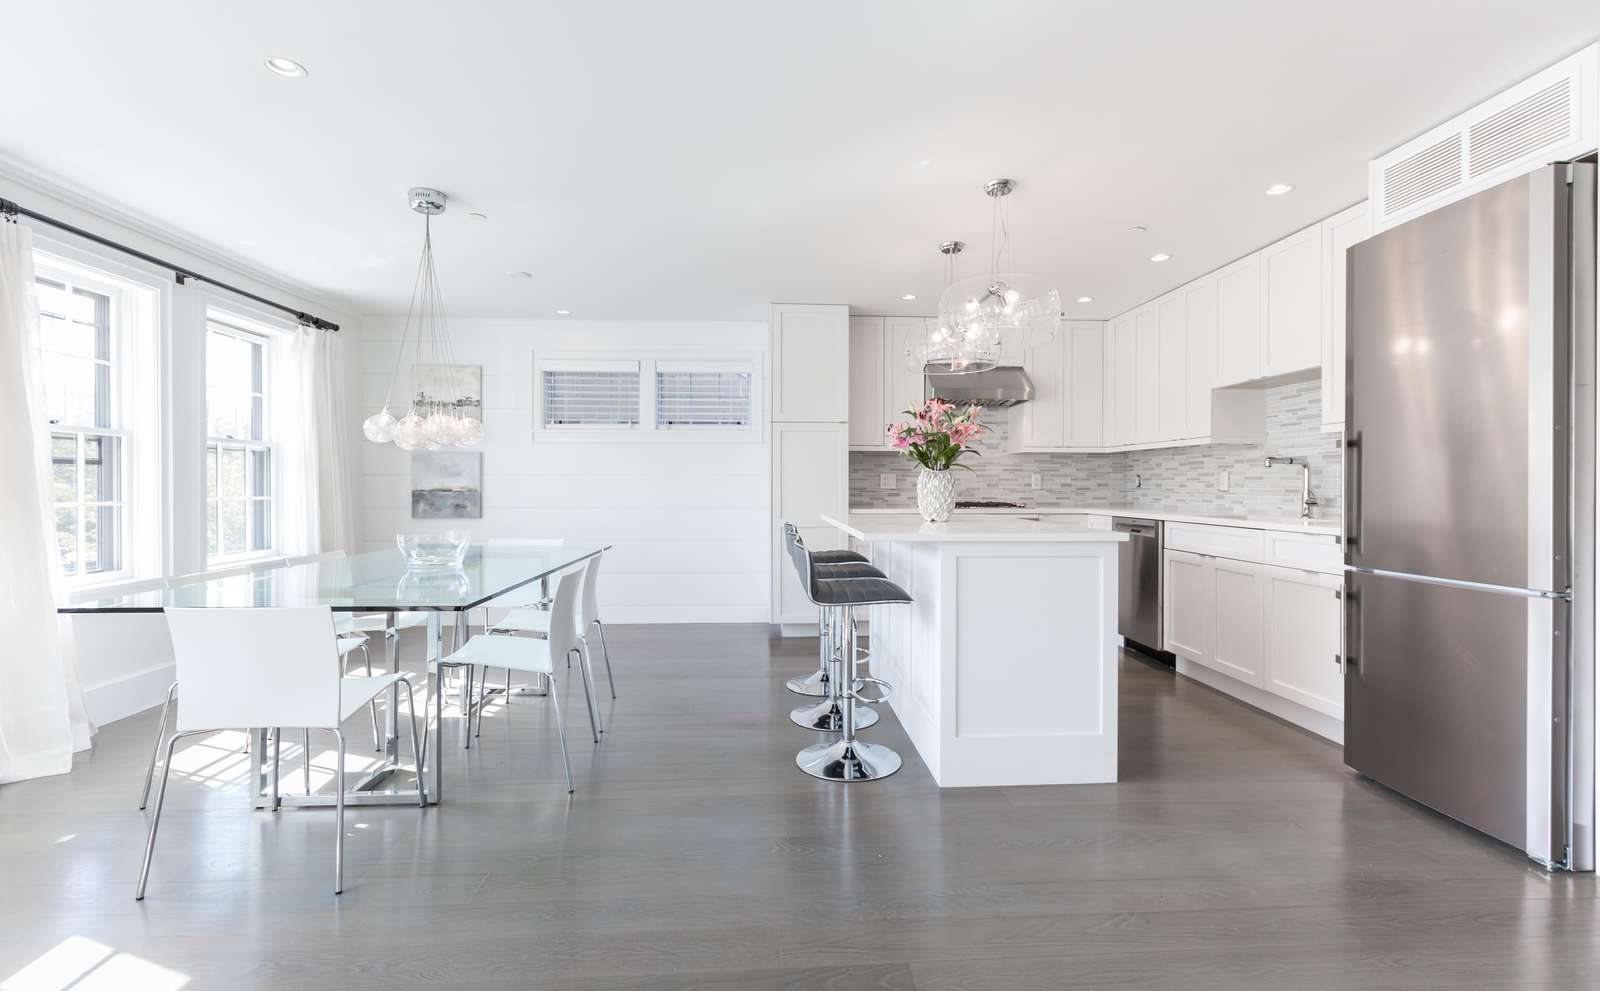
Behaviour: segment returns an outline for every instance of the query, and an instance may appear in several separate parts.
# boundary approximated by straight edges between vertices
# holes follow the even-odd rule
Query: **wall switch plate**
[[[885,490],[892,490],[897,488],[897,476],[892,473],[882,473],[879,477],[879,488]]]
[[[1038,473],[1033,473],[1030,477],[1030,484],[1032,489],[1037,490],[1042,489],[1042,475]]]
[[[1218,471],[1217,488],[1220,491],[1229,491],[1230,485],[1229,471],[1225,469]]]

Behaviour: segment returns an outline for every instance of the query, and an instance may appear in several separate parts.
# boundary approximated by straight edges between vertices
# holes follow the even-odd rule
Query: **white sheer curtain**
[[[287,346],[274,351],[282,357],[275,362],[272,412],[278,457],[283,459],[284,490],[279,497],[282,552],[292,556],[352,548],[353,522],[349,493],[342,344],[336,333],[299,326],[287,336]]]
[[[94,730],[86,714],[67,625],[55,613],[61,582],[52,521],[44,395],[31,231],[14,223],[0,222],[0,421],[13,425],[0,433],[0,591],[0,627],[8,638],[0,657],[0,783],[69,772],[74,752],[88,748]]]

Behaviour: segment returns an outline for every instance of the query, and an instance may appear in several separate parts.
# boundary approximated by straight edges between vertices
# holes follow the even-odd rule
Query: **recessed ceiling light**
[[[533,279],[533,274],[528,271],[514,271],[509,273],[509,277],[520,279]]]
[[[1138,233],[1143,233],[1148,229],[1144,226],[1140,225],[1135,225],[1128,228],[1129,232]]]
[[[1160,252],[1150,256],[1150,261],[1155,262],[1163,262],[1170,259],[1170,254],[1162,252]]]
[[[900,296],[901,301],[913,301],[917,299],[917,295],[910,293],[905,293]]]
[[[483,221],[488,219],[487,214],[480,212],[469,212],[467,215],[468,218],[477,221]]]
[[[276,74],[288,78],[302,78],[308,76],[308,71],[302,64],[282,56],[273,56],[265,59],[265,64],[268,69]]]
[[[1294,189],[1292,185],[1284,183],[1277,183],[1269,186],[1265,190],[1265,195],[1270,196],[1279,196],[1287,193]]]
[[[1079,296],[1076,301],[1081,304],[1085,303],[1089,303],[1093,301],[1093,297],[1087,296]]]
[[[566,309],[557,309],[555,311],[556,315],[566,316],[571,314],[571,311]]]

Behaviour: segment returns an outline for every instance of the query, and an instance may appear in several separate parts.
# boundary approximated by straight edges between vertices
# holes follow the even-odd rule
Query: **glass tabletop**
[[[609,548],[605,544],[554,542],[536,545],[470,547],[461,568],[410,568],[399,549],[352,554],[295,565],[282,565],[254,573],[173,581],[169,586],[78,602],[58,610],[64,613],[103,612],[155,612],[167,607],[293,607],[326,606],[341,612],[423,611],[457,611],[476,607],[502,595],[568,569]]]

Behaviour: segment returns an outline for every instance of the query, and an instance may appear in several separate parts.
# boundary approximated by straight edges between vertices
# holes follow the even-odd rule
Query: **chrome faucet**
[[[1265,460],[1265,467],[1269,468],[1278,465],[1295,466],[1301,468],[1301,506],[1300,519],[1309,521],[1312,517],[1312,509],[1318,504],[1311,492],[1310,481],[1310,468],[1308,463],[1302,460],[1298,461],[1293,457],[1267,456]]]

